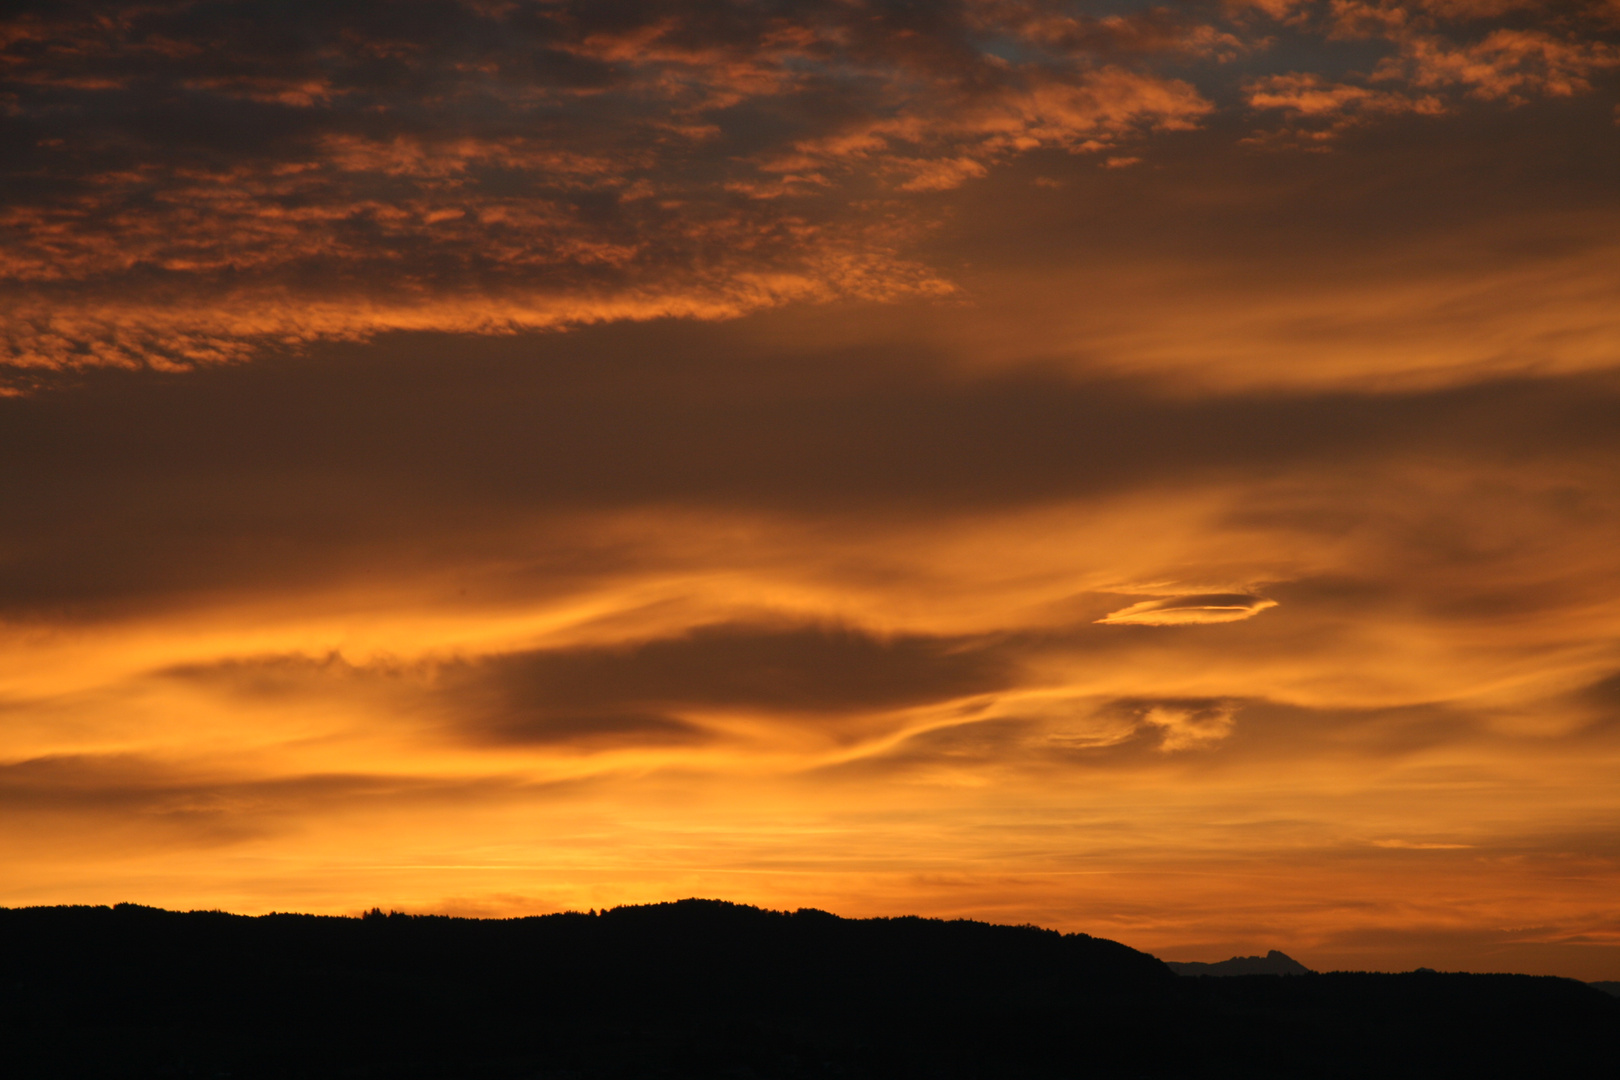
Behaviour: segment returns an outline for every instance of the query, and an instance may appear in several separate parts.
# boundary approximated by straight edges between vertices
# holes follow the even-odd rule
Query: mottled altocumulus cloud
[[[235,2],[14,5],[0,23],[0,127],[8,149],[0,185],[0,286],[5,296],[4,361],[14,369],[211,363],[323,337],[353,338],[395,328],[487,332],[661,316],[720,317],[789,301],[953,295],[954,275],[918,249],[950,206],[938,197],[1036,151],[1070,152],[1100,164],[1152,161],[1158,142],[1218,122],[1250,126],[1253,139],[1319,143],[1350,125],[1403,112],[1439,116],[1472,99],[1507,109],[1529,100],[1590,94],[1616,66],[1609,7],[1309,4],[1096,8],[1039,0],[979,0],[963,3],[423,3],[336,3],[288,11]],[[1321,43],[1360,43],[1326,69],[1299,69],[1296,58]]]

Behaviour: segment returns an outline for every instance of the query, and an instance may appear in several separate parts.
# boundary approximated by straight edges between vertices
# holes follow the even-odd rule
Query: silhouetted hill
[[[0,909],[0,1068],[7,1077],[163,1077],[583,1080],[631,1078],[849,1078],[1312,1077],[1542,1075],[1620,1065],[1620,1001],[1572,980],[1508,976],[1347,974],[1179,979],[1158,960],[1114,942],[1032,928],[913,918],[846,920],[819,911],[771,912],[714,901],[685,902],[499,921],[374,914],[363,919],[286,915],[251,918],[214,912],[176,913],[134,906]]]
[[[1224,961],[1210,963],[1165,961],[1167,967],[1179,975],[1193,976],[1200,975],[1223,976],[1264,974],[1277,975],[1297,975],[1312,974],[1311,970],[1280,951],[1272,950],[1264,956],[1235,957]]]
[[[1597,981],[1587,984],[1597,989],[1615,996],[1620,997],[1620,981]]]

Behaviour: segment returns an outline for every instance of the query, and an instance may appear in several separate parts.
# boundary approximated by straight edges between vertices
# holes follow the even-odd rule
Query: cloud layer
[[[399,909],[505,914],[703,895],[845,913],[967,915],[1101,933],[1184,960],[1284,949],[1312,966],[1501,966],[1620,979],[1614,769],[1620,762],[1620,388],[1615,23],[1612,5],[1474,2],[1098,6],[985,0],[942,4],[332,4],[273,21],[241,2],[12,7],[0,23],[0,211],[6,395],[0,397],[0,806],[0,903],[137,902],[256,911]]]
[[[217,1],[131,5],[22,5],[0,22],[0,92],[10,155],[0,186],[0,283],[8,308],[2,358],[22,388],[35,372],[100,365],[173,367],[242,360],[288,344],[406,330],[496,333],[626,319],[727,317],[787,302],[958,296],[958,277],[922,249],[950,209],[938,196],[1036,154],[1079,155],[1087,167],[1148,162],[1196,129],[1259,126],[1226,138],[1320,146],[1356,126],[1409,113],[1434,119],[1481,102],[1498,110],[1594,94],[1620,63],[1610,7],[1329,5],[1170,6],[1100,15],[1061,2],[688,4],[345,2],[270,22],[257,5]],[[1295,65],[1326,47],[1344,57],[1309,71]]]

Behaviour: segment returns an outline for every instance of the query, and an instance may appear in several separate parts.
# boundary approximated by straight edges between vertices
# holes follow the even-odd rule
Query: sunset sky
[[[1281,949],[1314,968],[1506,970],[1620,980],[1620,0],[1103,0],[376,0],[63,3],[7,4],[0,41],[0,905],[135,902],[173,908],[518,915],[702,896],[843,914],[961,916],[1089,932],[1181,961]]]

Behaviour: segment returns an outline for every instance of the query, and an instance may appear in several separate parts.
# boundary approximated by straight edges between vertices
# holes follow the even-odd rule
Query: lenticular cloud
[[[1160,625],[1176,625],[1222,623],[1247,619],[1266,609],[1277,606],[1275,601],[1247,593],[1222,593],[1175,596],[1140,602],[1111,613],[1096,621],[1103,624]]]

